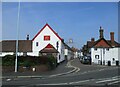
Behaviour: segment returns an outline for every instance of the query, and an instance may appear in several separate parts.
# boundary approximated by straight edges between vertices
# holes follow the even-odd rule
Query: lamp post
[[[19,33],[18,35],[19,31],[19,24],[20,12],[20,0],[19,0],[18,4],[18,8],[17,21],[17,33],[16,46],[16,53],[15,66],[15,72],[17,72],[18,68],[18,63],[17,65],[18,59],[17,61],[18,57],[18,41]]]

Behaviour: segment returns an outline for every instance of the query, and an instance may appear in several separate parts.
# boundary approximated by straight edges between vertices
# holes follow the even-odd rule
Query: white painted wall
[[[113,65],[116,65],[116,61],[118,61],[118,56],[119,52],[118,49],[120,49],[120,48],[110,48],[109,51],[106,51],[106,56],[105,54],[106,61],[105,59],[106,63],[107,66],[108,62],[107,61],[111,61],[112,66]],[[115,60],[113,62],[113,57]]]
[[[65,49],[64,51],[64,55],[68,56],[67,57],[68,62],[70,59],[74,57],[73,52],[71,50]]]
[[[1,54],[0,52],[0,57],[2,57],[6,55],[13,55],[15,53],[13,52],[2,52]]]
[[[101,48],[97,48],[97,50],[94,50],[94,48],[91,48],[91,54],[92,62],[96,64],[100,64],[99,60],[100,62],[102,59],[102,64],[104,60],[105,61],[105,65],[108,65],[108,61],[111,61],[111,65],[116,65],[116,60],[117,62],[119,58],[118,57],[119,51],[117,50],[120,50],[120,48],[109,48],[109,52],[108,49],[107,51],[105,47],[105,49]],[[97,59],[96,60],[95,55],[99,55],[99,59]],[[115,59],[113,62],[113,57]],[[120,62],[119,61],[119,63],[120,63]]]
[[[48,26],[46,26],[44,30],[43,28],[43,31],[34,39],[32,48],[33,50],[33,55],[31,56],[38,56],[39,55],[39,51],[46,47],[49,43],[55,47],[57,50],[56,44],[58,40],[59,45],[58,50],[59,52],[57,60],[58,60],[58,63],[64,60],[64,52],[62,52],[62,48],[64,51],[64,46],[60,39],[50,30]],[[50,40],[48,41],[44,41],[44,37],[45,35],[49,35],[50,36]],[[36,42],[38,42],[38,46],[36,46]],[[59,57],[60,54],[60,59]]]
[[[2,52],[1,54],[0,52],[0,57],[2,57],[6,55],[14,55],[14,52]],[[23,52],[18,52],[18,56],[23,56]],[[34,54],[31,52],[27,52],[27,54],[28,56]]]
[[[75,52],[74,53],[74,58],[78,58],[79,53],[77,51]]]

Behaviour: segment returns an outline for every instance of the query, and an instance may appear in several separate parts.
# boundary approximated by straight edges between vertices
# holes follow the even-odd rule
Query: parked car
[[[89,56],[83,56],[82,61],[83,64],[91,64],[91,57]]]
[[[83,56],[80,56],[79,59],[81,63],[83,59]]]

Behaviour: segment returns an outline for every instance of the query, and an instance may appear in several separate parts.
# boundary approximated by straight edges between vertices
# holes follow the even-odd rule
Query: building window
[[[59,61],[61,59],[59,54]]]
[[[50,36],[49,35],[45,35],[47,36],[44,36],[44,41],[49,41],[50,40]]]
[[[99,55],[95,55],[95,59],[99,59]]]
[[[38,46],[38,42],[36,42],[36,46]]]
[[[94,48],[95,51],[97,51],[97,48]]]
[[[109,48],[106,48],[107,51],[109,51]]]
[[[113,58],[113,61],[115,61],[115,58]]]

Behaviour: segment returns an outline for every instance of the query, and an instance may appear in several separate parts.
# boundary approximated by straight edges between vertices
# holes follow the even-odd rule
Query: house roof
[[[4,40],[0,42],[0,45],[2,45],[2,52],[16,52],[16,40]],[[32,41],[30,40],[18,40],[18,52],[32,52]]]
[[[77,52],[78,50],[78,49],[74,47],[70,48],[74,51],[72,52]]]
[[[54,47],[53,45],[49,44],[47,46],[40,51],[38,52],[43,53],[58,53],[58,52]]]
[[[112,47],[114,43],[114,47],[120,47],[120,44],[115,41],[114,42],[113,44],[111,41],[112,40],[107,40],[103,38],[100,39],[98,39],[98,40],[93,42],[91,41],[87,41],[87,46],[88,48],[95,47],[95,45],[96,45],[102,40],[103,40],[109,45],[107,46],[97,46],[98,47],[106,47],[110,46],[108,47]]]
[[[94,42],[92,41],[87,41],[87,47],[90,48],[95,44],[95,40]]]
[[[70,46],[69,46],[65,43],[63,39],[62,40],[63,45],[64,43],[65,49],[67,49],[73,51]]]
[[[50,27],[46,22],[46,24],[35,36],[32,40],[33,42],[35,38],[44,30],[47,25],[51,31],[61,40],[63,39]]]
[[[103,38],[98,39],[95,43],[94,43],[92,47],[101,47],[99,48],[104,47],[112,47],[110,43],[106,40]],[[100,45],[97,46],[97,43],[98,45],[100,41],[102,41],[103,40],[107,45],[104,44]]]
[[[108,43],[112,45],[113,44],[113,46],[118,47],[120,47],[120,43],[119,43],[115,41],[114,42],[114,43],[111,42],[111,40],[107,40]]]

